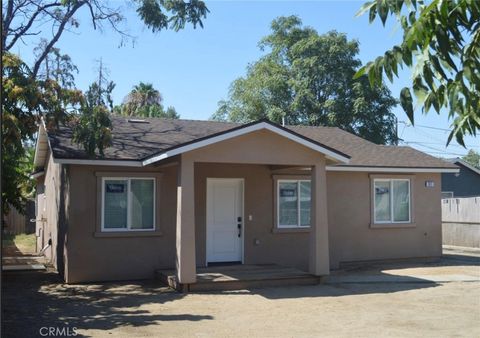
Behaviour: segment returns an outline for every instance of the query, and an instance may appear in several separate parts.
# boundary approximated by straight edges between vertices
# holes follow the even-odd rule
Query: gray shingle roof
[[[113,132],[113,145],[106,149],[104,160],[142,160],[156,154],[196,140],[227,131],[241,126],[242,124],[211,121],[183,120],[151,118],[144,119],[147,123],[129,122],[126,117],[112,116]],[[286,128],[304,137],[351,157],[349,166],[409,167],[422,168],[456,168],[455,165],[426,154],[409,147],[401,147],[377,145],[352,134],[335,127],[319,127],[287,126]],[[48,133],[50,143],[54,157],[60,159],[88,159],[82,147],[72,143],[72,130],[67,127],[61,127],[54,132]]]

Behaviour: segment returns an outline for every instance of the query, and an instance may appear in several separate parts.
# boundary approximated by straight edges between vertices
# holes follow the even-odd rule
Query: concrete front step
[[[232,290],[237,290],[255,288],[306,285],[317,285],[320,281],[320,277],[314,276],[302,271],[292,268],[284,267],[271,264],[266,265],[245,265],[219,266],[197,269],[197,283],[185,284],[178,283],[174,270],[160,270],[156,272],[157,278],[163,283],[181,292],[211,291]]]

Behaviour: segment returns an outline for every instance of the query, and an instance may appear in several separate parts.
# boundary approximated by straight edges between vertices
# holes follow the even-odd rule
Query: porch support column
[[[184,284],[194,283],[196,279],[195,235],[194,189],[194,164],[193,159],[189,158],[187,154],[182,154],[180,163],[178,168],[177,199],[176,237],[176,263],[177,279],[179,283]]]
[[[328,227],[327,201],[326,173],[324,160],[318,162],[312,167],[311,176],[311,222],[309,260],[309,272],[314,275],[319,276],[329,274],[329,250]]]

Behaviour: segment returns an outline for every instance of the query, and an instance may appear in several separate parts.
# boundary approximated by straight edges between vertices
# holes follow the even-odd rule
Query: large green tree
[[[395,143],[397,139],[395,131],[395,117],[391,110],[397,102],[390,94],[389,90],[384,86],[371,87],[366,77],[352,78],[361,64],[358,58],[359,46],[357,41],[349,41],[344,34],[333,31],[320,35],[312,28],[302,26],[301,20],[295,16],[277,18],[271,25],[272,33],[260,40],[260,48],[269,52],[248,67],[246,76],[235,80],[231,86],[228,100],[220,102],[217,112],[213,115],[212,119],[244,122],[266,118],[278,123],[284,121],[289,125],[336,126],[361,136],[374,142],[384,144]]]
[[[25,201],[24,187],[28,185],[28,179],[29,173],[25,171],[30,167],[24,162],[33,160],[26,150],[33,144],[36,132],[38,128],[39,116],[42,116],[47,128],[54,129],[61,123],[66,122],[69,112],[75,109],[83,97],[81,92],[74,89],[64,89],[55,81],[50,79],[38,80],[34,79],[28,66],[17,56],[7,52],[2,55],[2,83],[1,90],[2,112],[2,128],[1,132],[2,138],[2,210],[5,214],[10,204],[21,211]]]
[[[179,116],[174,107],[169,107],[165,110],[162,103],[163,98],[159,91],[153,87],[153,84],[140,82],[139,84],[134,86],[132,90],[125,98],[122,104],[118,107],[116,107],[115,111],[120,114],[125,116],[148,117],[178,118]]]
[[[367,73],[372,84],[382,84],[384,74],[392,83],[394,76],[398,76],[398,69],[405,65],[413,70],[412,85],[401,90],[400,101],[412,124],[414,123],[414,95],[416,99],[416,104],[425,114],[433,107],[438,114],[442,108],[446,109],[452,122],[452,130],[447,141],[447,145],[454,136],[460,145],[464,145],[464,135],[475,136],[480,126],[480,1],[474,0],[377,0],[367,2],[358,13],[362,14],[368,11],[370,22],[379,17],[384,26],[389,16],[393,16],[403,31],[403,38],[400,44],[394,46],[383,55],[369,63],[358,72],[357,77]]]

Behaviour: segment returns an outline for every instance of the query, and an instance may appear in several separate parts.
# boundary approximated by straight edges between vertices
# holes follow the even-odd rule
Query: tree
[[[479,169],[480,169],[480,153],[476,152],[476,151],[472,149],[466,154],[468,155],[463,156],[462,159],[473,166]]]
[[[416,99],[416,106],[421,107],[423,113],[427,113],[433,107],[438,114],[444,108],[448,110],[449,117],[452,121],[452,130],[447,141],[448,145],[454,136],[458,143],[464,146],[463,135],[475,135],[480,126],[480,57],[480,2],[472,0],[433,0],[426,3],[420,0],[384,0],[367,2],[357,14],[369,13],[370,23],[379,16],[384,26],[390,14],[394,16],[403,30],[403,40],[374,61],[369,63],[358,71],[357,77],[367,73],[372,85],[382,83],[384,73],[391,83],[395,74],[398,78],[398,68],[405,65],[413,69],[413,81],[411,87],[406,87],[401,90],[400,97],[401,104],[413,125],[414,113],[412,88]]]
[[[72,89],[63,89],[53,80],[48,79],[42,80],[35,80],[32,76],[30,69],[19,57],[5,52],[2,56],[2,84],[1,88],[2,114],[2,149],[2,210],[4,215],[10,204],[22,212],[25,200],[24,187],[28,185],[27,161],[32,159],[28,154],[27,150],[33,143],[41,115],[48,129],[53,130],[61,123],[66,123],[69,112],[74,110],[79,103],[82,96],[80,91]]]
[[[29,36],[36,36],[43,32],[52,32],[51,37],[46,42],[42,52],[37,55],[32,67],[32,77],[37,76],[41,66],[60,38],[65,30],[77,30],[81,23],[76,18],[80,9],[88,10],[93,27],[101,30],[108,26],[120,35],[122,44],[133,38],[123,26],[125,19],[120,9],[111,7],[110,2],[103,0],[24,0],[20,1],[6,0],[2,2],[2,34],[1,39],[2,53],[11,51],[18,42]],[[195,0],[188,2],[177,0],[134,0],[134,4],[138,15],[147,27],[154,32],[170,28],[177,31],[184,28],[187,23],[191,23],[194,27],[198,26],[203,27],[202,20],[209,11],[203,1]]]
[[[79,113],[73,117],[71,123],[73,126],[73,140],[77,143],[82,144],[89,157],[103,157],[104,155],[104,149],[110,145],[112,140],[111,134],[112,126],[109,116],[110,112],[108,105],[112,104],[111,93],[115,86],[113,82],[109,82],[105,89],[103,88],[95,81],[86,92],[80,106]],[[98,149],[98,156],[95,150]]]
[[[37,78],[41,80],[50,79],[55,80],[58,84],[64,88],[75,88],[75,74],[78,74],[78,68],[72,61],[71,57],[66,54],[62,54],[59,48],[54,47],[47,55],[44,62],[41,65]],[[34,49],[35,54],[43,53],[47,43],[46,39],[42,39],[40,45]]]
[[[121,106],[115,109],[116,112],[122,115],[126,116],[149,117],[179,118],[179,116],[174,107],[169,107],[166,112],[162,104],[163,98],[159,91],[154,88],[152,84],[140,82],[139,84],[134,86],[132,90],[125,98]]]
[[[177,112],[175,108],[173,106],[169,106],[165,112],[165,118],[176,119],[178,119],[180,116]]]
[[[366,76],[354,80],[353,76],[361,64],[358,58],[359,46],[357,41],[348,41],[345,34],[333,31],[320,35],[312,28],[302,27],[301,20],[295,16],[277,18],[271,23],[272,33],[260,40],[260,48],[264,50],[268,49],[268,53],[247,67],[247,75],[234,81],[231,86],[228,100],[219,102],[218,111],[213,115],[212,119],[244,122],[266,118],[278,123],[284,121],[291,125],[336,126],[366,138],[377,143],[396,143],[395,118],[391,110],[396,104],[388,89],[382,86],[371,87]]]
[[[160,106],[163,99],[159,91],[155,89],[151,83],[146,83],[140,82],[139,84],[134,86],[132,90],[126,97],[123,102],[126,107],[128,112],[132,113],[128,115],[134,115],[136,110],[146,107],[151,106]]]
[[[19,175],[26,155],[24,147],[33,142],[38,123],[42,117],[49,131],[69,121],[72,112],[79,107],[84,115],[77,116],[76,132],[76,140],[82,143],[89,154],[92,154],[92,144],[97,145],[101,156],[103,149],[109,142],[109,119],[105,108],[109,103],[94,104],[91,91],[97,89],[97,98],[102,96],[103,84],[91,88],[85,100],[80,91],[74,89],[73,77],[67,76],[75,71],[69,57],[61,54],[55,46],[65,31],[72,31],[79,28],[80,23],[76,18],[81,9],[87,10],[94,28],[101,30],[108,26],[120,35],[122,44],[133,38],[122,25],[125,21],[120,9],[112,7],[108,1],[100,0],[4,0],[2,4],[2,32],[0,41],[2,54],[2,154],[2,211],[7,210],[9,203],[22,211],[24,200],[20,187],[25,181],[25,175]],[[188,22],[195,26],[203,27],[202,19],[206,17],[208,10],[203,1],[193,0],[189,2],[178,0],[135,0],[134,4],[138,15],[148,28],[155,32],[170,28],[177,31],[185,27]],[[29,45],[37,45],[34,61],[30,67],[19,58],[11,53],[19,42]],[[92,133],[92,125],[97,125],[100,134]],[[37,36],[49,36],[44,40],[35,41]],[[107,86],[105,90],[114,89]]]

